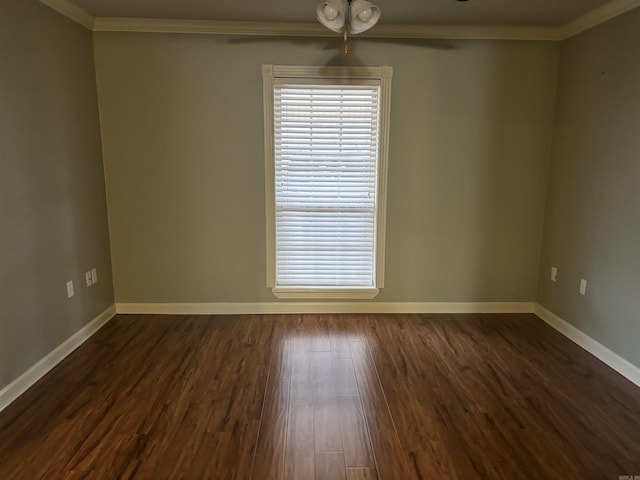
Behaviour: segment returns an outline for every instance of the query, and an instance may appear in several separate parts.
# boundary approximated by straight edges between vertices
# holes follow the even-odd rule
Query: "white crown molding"
[[[116,315],[116,310],[115,305],[112,305],[96,317],[72,336],[48,354],[34,365],[28,370],[0,391],[0,412],[9,405],[83,343]]]
[[[90,30],[93,30],[94,22],[95,18],[90,14],[69,0],[40,0],[40,2],[81,25]]]
[[[301,314],[340,313],[407,313],[533,313],[535,305],[531,302],[458,302],[454,303],[442,302],[266,302],[262,303],[116,303],[116,310],[118,314],[146,314],[211,315],[262,314]]]
[[[598,25],[627,12],[640,6],[640,0],[611,0],[603,5],[586,13],[567,23],[561,27],[561,39],[567,39],[573,36]]]
[[[640,368],[632,364],[595,340],[583,332],[567,322],[541,305],[536,303],[534,306],[534,313],[553,328],[590,353],[633,383],[640,386]]]

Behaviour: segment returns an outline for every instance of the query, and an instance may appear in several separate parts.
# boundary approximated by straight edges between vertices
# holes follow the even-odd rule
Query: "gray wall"
[[[265,285],[264,159],[261,64],[327,64],[341,61],[339,41],[296,39],[241,39],[192,35],[97,33],[94,38],[110,221],[116,302],[255,302],[276,301]],[[376,301],[533,301],[536,295],[559,51],[559,44],[542,42],[376,42],[353,39],[351,62],[394,66],[390,147],[385,288]]]
[[[34,0],[1,0],[0,5],[0,356],[0,390],[113,303],[105,198],[91,33]],[[84,287],[83,272],[94,266],[99,270],[99,282],[90,288]],[[76,289],[75,297],[67,299],[65,282],[72,279]]]
[[[640,8],[566,41],[562,44],[559,90],[539,288],[539,303],[634,364],[640,367],[640,162]],[[588,280],[587,296],[578,294],[580,277]],[[559,270],[557,283],[549,282],[550,266],[557,266]]]

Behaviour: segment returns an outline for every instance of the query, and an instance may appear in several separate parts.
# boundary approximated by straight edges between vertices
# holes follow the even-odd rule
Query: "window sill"
[[[340,288],[330,287],[326,288],[312,287],[307,288],[301,287],[276,287],[271,289],[275,296],[280,299],[371,299],[377,296],[379,292],[379,288]]]

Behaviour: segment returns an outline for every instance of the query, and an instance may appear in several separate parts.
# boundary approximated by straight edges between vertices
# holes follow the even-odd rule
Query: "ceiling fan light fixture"
[[[324,0],[318,4],[316,11],[317,18],[320,23],[331,30],[336,32],[341,33],[344,27],[346,19],[345,13],[346,13],[346,0]]]
[[[361,33],[373,27],[379,20],[381,13],[380,9],[372,3],[366,0],[353,0],[351,3],[351,15],[349,29],[351,34],[356,34]]]

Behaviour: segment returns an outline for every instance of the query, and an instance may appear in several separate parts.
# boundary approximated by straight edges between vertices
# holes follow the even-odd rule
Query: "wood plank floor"
[[[533,316],[533,314],[484,315],[358,315],[118,316],[32,388],[0,414],[0,479],[296,479],[384,480],[453,479],[617,479],[622,475],[640,475],[640,390]]]

